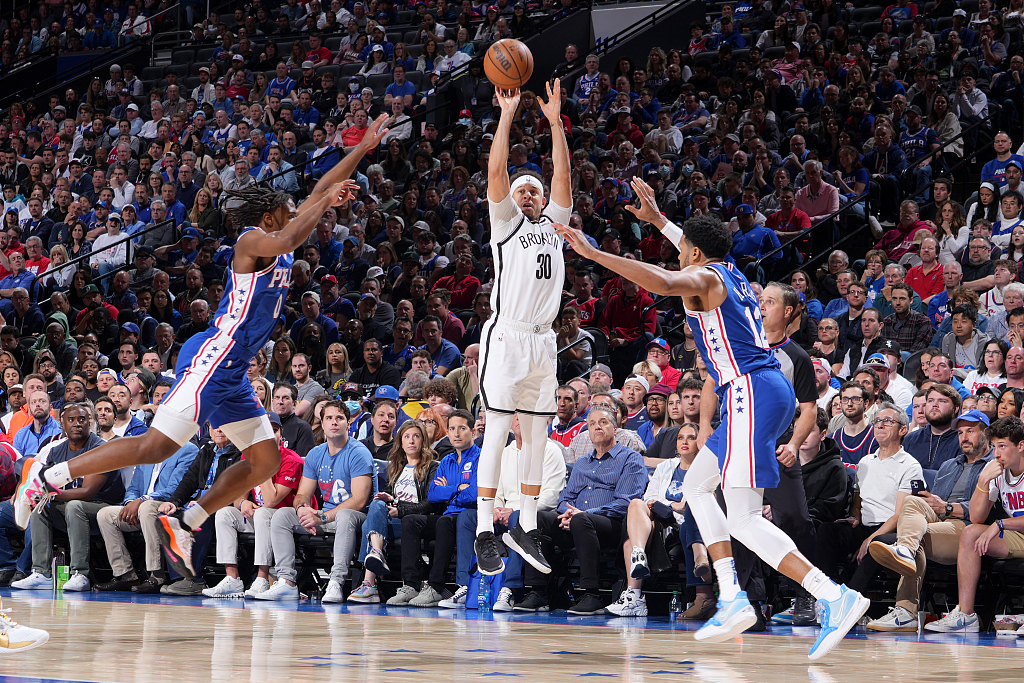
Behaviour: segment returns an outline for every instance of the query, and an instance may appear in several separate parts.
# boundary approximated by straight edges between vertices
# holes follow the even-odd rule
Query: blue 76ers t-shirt
[[[324,500],[324,511],[329,510],[346,501],[352,494],[352,479],[361,476],[369,476],[375,481],[373,457],[364,445],[353,439],[349,439],[346,445],[334,455],[330,455],[328,442],[316,447],[307,454],[302,476],[317,480]]]

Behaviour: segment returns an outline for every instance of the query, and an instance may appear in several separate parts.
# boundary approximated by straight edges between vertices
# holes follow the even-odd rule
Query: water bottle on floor
[[[488,581],[486,576],[482,576],[479,586],[478,595],[478,611],[482,613],[491,612],[491,593],[490,582]]]
[[[678,591],[673,591],[673,596],[670,602],[669,611],[670,620],[676,620],[682,612],[682,603]]]

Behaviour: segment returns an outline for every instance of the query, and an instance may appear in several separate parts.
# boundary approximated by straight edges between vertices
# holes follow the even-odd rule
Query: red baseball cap
[[[337,285],[338,281],[336,277],[332,275],[327,275],[320,279],[321,285],[326,282],[330,282]]]

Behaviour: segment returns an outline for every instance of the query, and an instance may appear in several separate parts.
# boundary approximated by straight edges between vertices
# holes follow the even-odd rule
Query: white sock
[[[493,515],[495,504],[495,498],[486,498],[480,497],[477,501],[477,506],[478,516],[476,533],[493,532],[494,528]]]
[[[44,471],[44,479],[51,485],[59,489],[70,483],[74,479],[70,476],[69,469],[69,461],[65,461],[57,464],[49,468]]]
[[[732,557],[727,557],[714,562],[713,566],[718,579],[720,594],[720,598],[724,601],[729,601],[734,599],[740,590],[737,579],[734,561]]]
[[[818,568],[812,568],[805,576],[801,583],[802,587],[810,593],[817,599],[831,602],[840,598],[841,594],[840,587]]]
[[[521,507],[519,519],[519,524],[523,530],[528,532],[538,528],[537,516],[539,497],[525,494],[522,494],[520,498],[521,502]]]
[[[642,593],[640,588],[630,588],[629,590],[633,593],[636,598],[640,598]]]
[[[197,530],[205,521],[209,517],[209,513],[204,510],[201,505],[195,504],[184,511],[184,522],[193,531]]]

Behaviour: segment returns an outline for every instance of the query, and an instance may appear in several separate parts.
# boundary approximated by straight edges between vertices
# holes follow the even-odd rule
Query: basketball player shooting
[[[542,553],[536,518],[548,424],[556,409],[556,335],[551,326],[559,311],[564,269],[561,239],[553,224],[568,222],[572,206],[569,154],[565,133],[562,128],[560,80],[546,84],[547,100],[540,105],[551,127],[553,171],[550,202],[546,202],[541,176],[529,170],[518,170],[508,176],[509,133],[520,99],[520,90],[496,92],[502,111],[491,149],[487,188],[491,227],[490,243],[496,269],[491,297],[494,314],[484,325],[481,335],[479,382],[487,423],[478,470],[478,497],[476,551],[480,572],[489,576],[504,570],[505,547],[494,534],[493,511],[500,470],[500,460],[514,416],[518,412],[524,441],[518,464],[522,503],[518,525],[502,536],[505,543],[543,574],[551,570]]]
[[[832,650],[865,613],[870,603],[862,594],[834,582],[802,556],[789,536],[762,516],[763,490],[777,486],[780,479],[776,443],[792,422],[796,404],[795,395],[764,335],[757,298],[743,275],[725,260],[732,246],[729,228],[713,216],[692,217],[679,228],[659,213],[651,186],[636,178],[630,184],[640,200],[640,207],[626,206],[637,218],[657,226],[680,251],[680,271],[673,272],[648,264],[611,255],[592,248],[581,231],[558,225],[558,231],[582,258],[593,260],[658,295],[681,297],[698,349],[709,370],[701,402],[700,449],[683,482],[685,498],[711,555],[721,588],[717,613],[694,634],[698,641],[721,642],[732,638],[756,623],[756,613],[737,583],[730,538],[736,538],[774,568],[799,583],[822,603],[821,631],[808,656],[815,661]],[[713,494],[720,484],[728,512],[723,513]],[[712,431],[711,418],[720,403],[723,408],[719,427]],[[790,453],[779,448],[778,458],[786,458]]]
[[[16,524],[25,529],[33,511],[46,504],[64,486],[81,476],[110,472],[128,466],[163,462],[191,439],[205,421],[222,430],[246,457],[226,470],[194,507],[159,518],[158,530],[171,566],[186,578],[195,578],[191,560],[192,532],[212,514],[271,477],[279,467],[280,455],[268,417],[245,376],[251,359],[270,337],[289,291],[293,252],[304,244],[326,209],[350,201],[358,185],[349,179],[366,152],[375,149],[386,132],[384,114],[373,123],[361,142],[320,180],[306,202],[297,211],[292,197],[285,192],[256,188],[228,193],[241,204],[230,212],[236,225],[248,226],[241,231],[231,259],[229,284],[210,329],[189,339],[181,349],[176,369],[176,382],[156,412],[151,428],[141,436],[115,439],[69,461],[45,468],[33,458],[26,459],[14,504]]]

